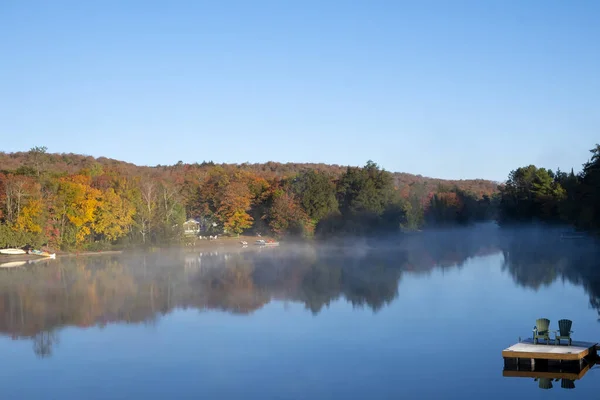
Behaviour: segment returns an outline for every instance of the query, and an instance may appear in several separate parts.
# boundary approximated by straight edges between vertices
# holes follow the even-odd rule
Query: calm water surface
[[[362,243],[344,247],[290,245],[267,249],[248,248],[233,252],[174,250],[96,257],[63,258],[20,268],[0,269],[0,355],[0,398],[5,399],[366,399],[417,398],[448,399],[483,395],[489,399],[524,398],[596,398],[600,392],[600,373],[595,366],[569,391],[554,381],[552,389],[542,390],[533,378],[503,377],[502,349],[529,335],[537,317],[548,317],[556,330],[558,318],[572,318],[576,340],[600,341],[599,305],[600,293],[600,268],[597,248],[586,241],[562,241],[554,235],[530,231],[502,233],[494,229],[471,229],[425,234],[368,248]]]

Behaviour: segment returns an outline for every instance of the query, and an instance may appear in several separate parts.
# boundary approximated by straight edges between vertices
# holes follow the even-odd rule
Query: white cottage
[[[184,232],[185,235],[194,236],[198,236],[198,235],[200,231],[200,222],[194,219],[189,219],[183,224]]]

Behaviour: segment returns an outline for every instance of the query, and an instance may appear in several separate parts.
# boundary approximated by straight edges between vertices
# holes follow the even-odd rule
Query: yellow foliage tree
[[[252,226],[253,218],[246,212],[240,209],[234,211],[229,215],[225,215],[224,225],[223,225],[226,231],[234,233],[238,235],[244,231]]]
[[[74,227],[76,234],[76,245],[81,244],[91,232],[91,225],[94,220],[96,210],[100,203],[101,191],[90,186],[90,181],[89,177],[80,175],[61,179],[59,190],[60,199],[62,204],[62,210],[63,214]]]
[[[30,199],[25,206],[22,207],[14,225],[13,224],[13,229],[17,231],[21,231],[35,233],[42,233],[42,228],[39,222],[39,217],[41,216],[43,207],[42,201],[39,199]]]
[[[96,233],[104,235],[109,241],[113,241],[126,234],[128,226],[132,225],[135,212],[135,206],[128,200],[119,196],[111,187],[102,194],[102,198],[97,207],[94,221],[92,227]]]

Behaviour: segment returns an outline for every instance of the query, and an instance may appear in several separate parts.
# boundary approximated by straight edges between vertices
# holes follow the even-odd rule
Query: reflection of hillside
[[[505,262],[504,268],[511,274],[516,283],[526,287],[537,289],[543,285],[549,285],[557,279],[566,280],[574,284],[583,286],[590,297],[590,303],[595,309],[600,309],[600,247],[595,239],[587,238],[572,240],[561,239],[560,231],[551,230],[530,229],[526,230],[510,231],[503,235],[502,246]]]
[[[397,296],[399,283],[403,271],[428,271],[441,262],[444,266],[459,265],[467,258],[478,254],[482,248],[460,235],[448,234],[436,237],[437,244],[433,247],[430,236],[417,235],[393,246],[359,249],[349,246],[342,250],[321,246],[296,247],[291,250],[278,249],[262,252],[243,252],[230,254],[166,252],[138,255],[86,258],[63,258],[42,266],[0,271],[0,331],[15,337],[33,337],[42,332],[51,332],[63,326],[72,325],[83,327],[118,322],[134,323],[151,320],[177,307],[218,310],[235,313],[249,313],[262,307],[272,299],[279,299],[300,302],[315,314],[341,297],[356,307],[368,307],[375,311],[392,302]]]
[[[83,260],[70,259],[60,262],[52,262],[45,266],[16,270],[2,271],[0,282],[0,321],[2,330],[18,336],[32,336],[39,332],[65,325],[73,325],[86,326],[101,319],[126,319],[129,307],[134,307],[136,303],[129,303],[135,286],[131,277],[124,274],[122,266],[112,259],[103,259],[100,266],[92,260],[85,265]]]
[[[499,242],[499,233],[495,225],[484,225],[476,228],[459,228],[444,230],[425,232],[419,235],[411,236],[399,243],[399,247],[406,252],[408,259],[404,269],[417,272],[429,272],[435,267],[446,268],[458,266],[460,269],[469,258],[493,254],[500,251]]]
[[[559,271],[564,264],[565,260],[556,257],[539,244],[536,244],[526,240],[511,240],[503,250],[505,262],[504,266],[510,273],[519,285],[536,289],[543,285],[550,285],[557,277]]]
[[[318,261],[307,265],[304,269],[301,278],[295,288],[286,294],[286,298],[302,302],[314,313],[318,313],[322,308],[338,298],[342,297],[356,307],[367,306],[376,311],[393,300],[397,295],[398,288],[405,256],[402,252],[394,251],[370,252],[361,256],[350,254],[333,253],[329,250],[319,251]]]
[[[540,236],[523,237],[501,234],[497,230],[461,229],[442,232],[430,232],[409,236],[400,241],[365,246],[349,245],[338,247],[324,245],[283,247],[264,251],[242,251],[235,253],[199,253],[167,251],[146,254],[83,258],[67,258],[51,261],[47,265],[0,271],[0,332],[13,337],[35,338],[35,349],[40,356],[51,354],[52,344],[57,342],[56,330],[64,326],[84,327],[115,322],[128,323],[151,322],[177,307],[247,314],[259,309],[272,300],[300,302],[315,315],[338,299],[356,306],[377,311],[397,298],[403,273],[427,273],[434,268],[461,268],[469,258],[502,250],[505,256],[505,267],[520,285],[536,288],[559,277],[584,286],[590,295],[593,304],[600,304],[600,285],[595,260],[599,259],[595,247],[573,242],[560,244]]]
[[[184,305],[192,307],[214,309],[236,313],[248,313],[260,308],[270,301],[268,295],[255,285],[253,275],[255,267],[250,261],[238,256],[233,256],[223,260],[223,264],[217,268],[209,268],[204,272],[196,273],[190,283],[190,289],[183,292],[193,294],[185,299],[181,299]]]

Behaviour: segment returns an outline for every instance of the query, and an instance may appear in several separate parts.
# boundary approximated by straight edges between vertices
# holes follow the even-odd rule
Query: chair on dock
[[[572,325],[572,321],[567,319],[562,319],[558,321],[559,326],[559,330],[555,335],[555,344],[560,344],[560,339],[564,339],[568,340],[569,347],[572,343],[571,336],[572,331],[571,330]]]
[[[549,327],[550,323],[549,319],[544,318],[536,319],[536,325],[533,330],[533,338],[534,344],[538,344],[538,338],[546,339],[546,344],[549,344],[550,338],[550,334]]]

